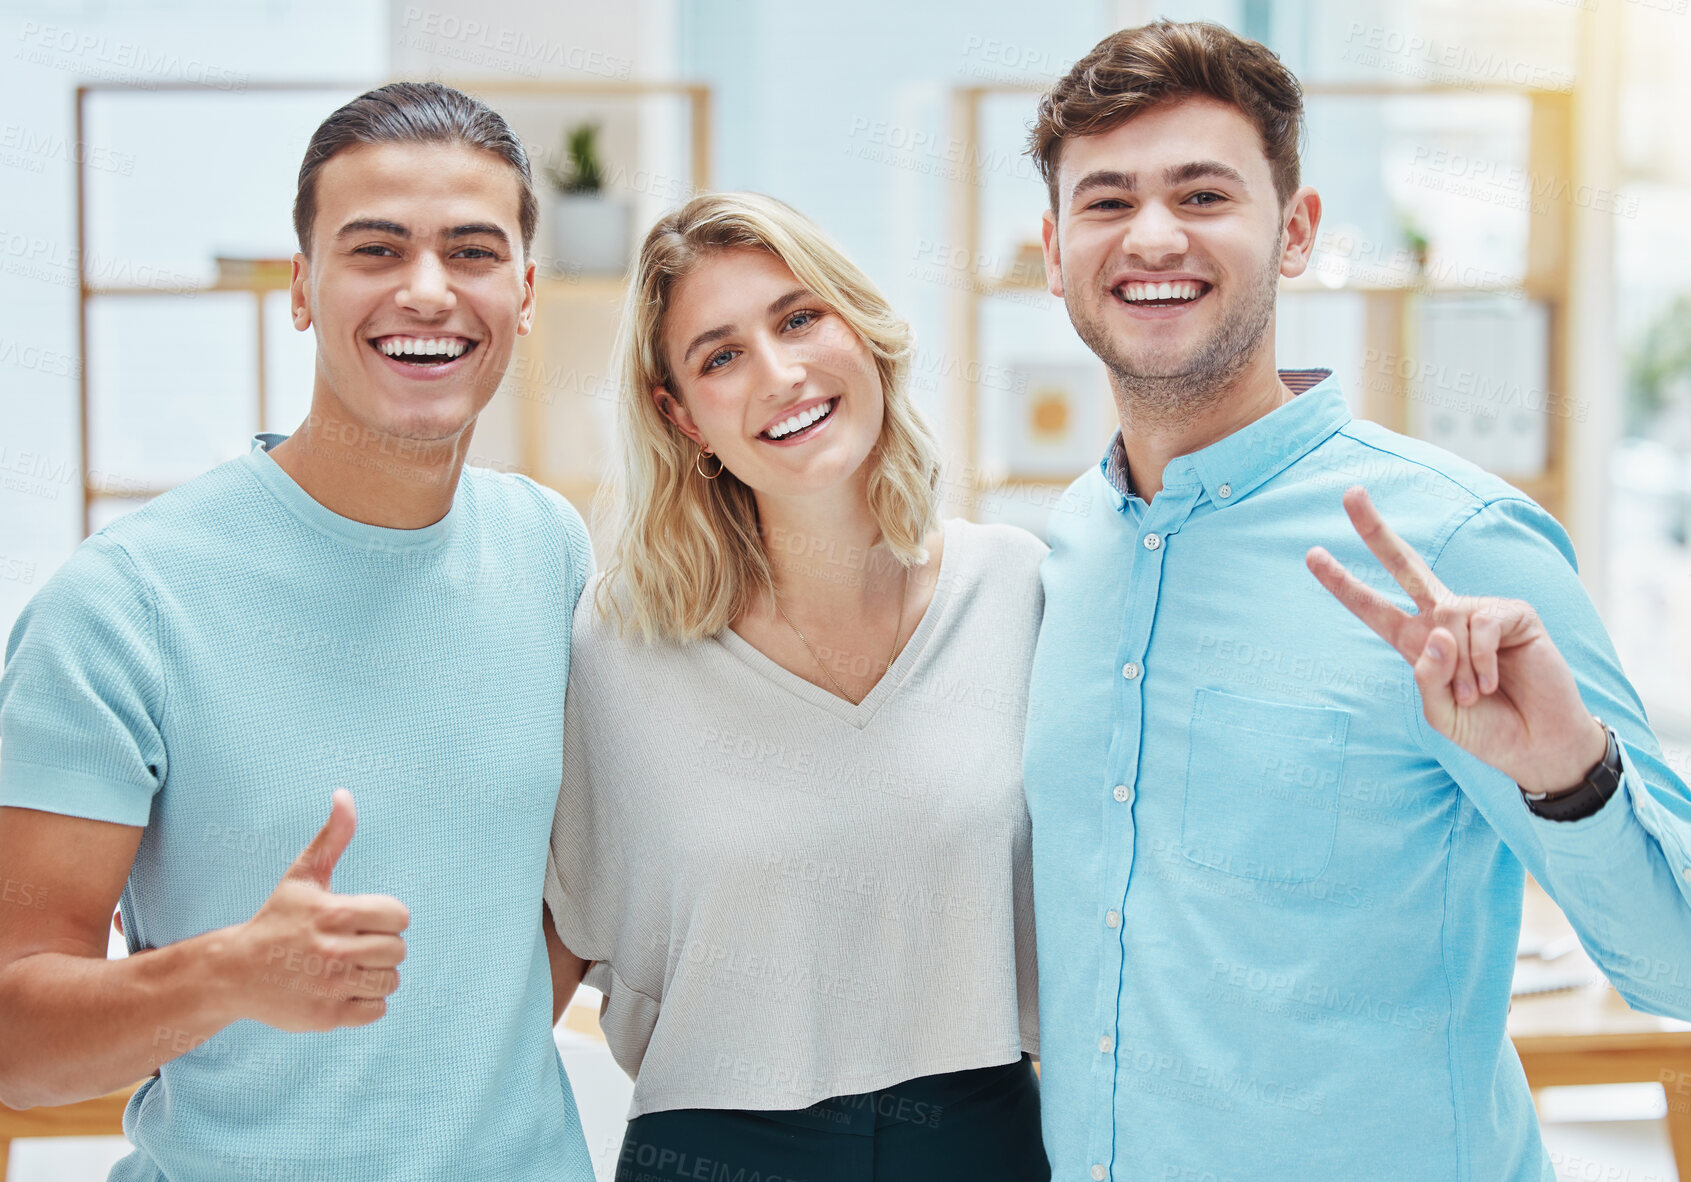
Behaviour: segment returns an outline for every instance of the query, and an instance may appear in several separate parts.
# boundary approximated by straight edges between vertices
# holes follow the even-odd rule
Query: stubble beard
[[[422,450],[454,448],[473,428],[499,386],[503,373],[494,378],[482,371],[457,380],[457,388],[446,396],[447,406],[432,404],[441,396],[428,389],[418,395],[427,400],[421,407],[392,397],[388,385],[369,383],[361,372],[329,372],[328,379],[346,420],[365,432],[373,432]]]
[[[1279,266],[1283,237],[1278,235],[1270,255],[1242,289],[1235,307],[1223,309],[1217,325],[1184,359],[1144,353],[1130,357],[1101,321],[1071,296],[1066,301],[1071,321],[1084,343],[1104,362],[1123,421],[1153,422],[1163,427],[1178,427],[1198,418],[1226,397],[1232,382],[1252,363],[1272,323],[1278,290]],[[1114,293],[1105,292],[1104,299],[1114,301]]]

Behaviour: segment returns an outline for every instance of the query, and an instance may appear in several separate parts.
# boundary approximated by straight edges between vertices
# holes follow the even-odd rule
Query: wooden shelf
[[[548,300],[622,300],[628,287],[627,275],[586,275],[575,277],[551,275],[537,275],[536,282],[537,299]]]
[[[248,283],[235,283],[221,282],[200,286],[165,287],[159,286],[104,286],[88,285],[83,288],[83,297],[88,298],[103,296],[140,297],[158,296],[179,297],[223,292],[260,295],[289,290],[289,282],[276,282],[255,281]]]

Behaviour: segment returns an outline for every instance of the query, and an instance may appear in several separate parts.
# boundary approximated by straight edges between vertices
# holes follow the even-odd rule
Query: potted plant
[[[1678,546],[1691,545],[1691,294],[1682,294],[1658,314],[1628,358],[1626,385],[1626,431],[1665,445],[1679,458],[1679,481],[1659,490],[1670,501],[1669,535]]]
[[[605,192],[605,173],[599,149],[600,124],[584,123],[566,130],[563,140],[563,163],[547,166],[546,173],[556,193],[552,208],[554,263],[561,273],[622,274],[628,262],[631,209],[627,201]]]
[[[1415,269],[1415,277],[1418,282],[1425,278],[1429,262],[1431,244],[1427,233],[1411,214],[1400,213],[1400,227],[1404,245],[1409,252]]]

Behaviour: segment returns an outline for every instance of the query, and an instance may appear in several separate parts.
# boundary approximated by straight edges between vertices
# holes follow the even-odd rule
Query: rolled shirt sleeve
[[[1665,763],[1638,696],[1626,678],[1598,614],[1578,578],[1572,546],[1563,528],[1537,504],[1511,497],[1487,503],[1454,529],[1432,566],[1437,577],[1456,594],[1503,596],[1531,603],[1575,675],[1586,707],[1614,729],[1621,742],[1623,784],[1598,813],[1578,821],[1560,822],[1533,815],[1512,780],[1436,733],[1426,721],[1417,694],[1414,723],[1424,747],[1443,765],[1532,874],[1564,910],[1587,950],[1633,1007],[1691,1020],[1691,790]]]
[[[166,700],[152,592],[120,545],[98,534],[83,544],[25,608],[11,632],[0,690],[0,804],[137,826],[148,824],[153,798],[166,781],[167,755],[160,727]]]

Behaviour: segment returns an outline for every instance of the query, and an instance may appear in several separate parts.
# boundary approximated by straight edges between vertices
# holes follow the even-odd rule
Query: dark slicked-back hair
[[[1107,36],[1041,98],[1027,149],[1047,183],[1052,212],[1059,212],[1058,169],[1062,146],[1067,139],[1105,133],[1154,107],[1203,95],[1234,106],[1256,127],[1272,172],[1277,196],[1283,205],[1300,185],[1299,148],[1304,126],[1303,97],[1299,82],[1272,51],[1215,23],[1158,21]]]
[[[519,181],[519,224],[525,255],[530,251],[538,219],[538,206],[526,149],[501,115],[479,100],[439,83],[396,82],[367,92],[335,111],[318,127],[307,147],[298,176],[293,221],[301,251],[309,255],[316,208],[316,177],[326,162],[339,152],[353,146],[399,143],[459,145],[492,153],[508,163]]]

